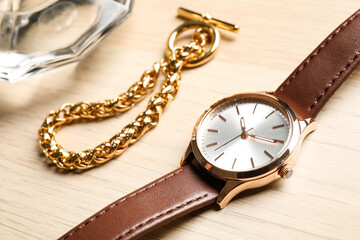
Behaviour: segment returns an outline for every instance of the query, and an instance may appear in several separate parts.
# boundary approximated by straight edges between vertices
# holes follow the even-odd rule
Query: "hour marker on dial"
[[[220,114],[218,115],[220,119],[221,119],[225,122],[228,120]]]
[[[275,129],[285,127],[285,125],[284,124],[280,124],[280,125],[273,126],[272,129]]]
[[[253,108],[253,113],[254,115],[257,105],[257,104],[256,102],[254,109]]]
[[[213,132],[218,133],[219,131],[220,130],[212,129],[208,129],[208,132]]]
[[[273,157],[268,151],[264,150],[264,153],[271,159],[273,159]]]
[[[237,103],[236,105],[236,110],[238,115],[240,115],[240,113]]]
[[[252,156],[250,159],[252,167],[253,168],[255,168],[254,162]]]
[[[233,163],[232,168],[233,169],[236,162],[237,158],[235,158]]]
[[[274,113],[276,111],[272,111],[272,112],[268,114],[265,118],[266,119]]]
[[[222,153],[214,159],[214,161],[218,160],[223,154],[224,156],[224,152]]]
[[[214,146],[218,144],[217,142],[213,142],[215,143],[211,143],[205,146],[208,147],[206,148]]]

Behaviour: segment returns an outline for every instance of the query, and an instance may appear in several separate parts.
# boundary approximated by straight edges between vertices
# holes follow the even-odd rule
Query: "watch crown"
[[[283,166],[279,171],[279,175],[284,179],[287,179],[291,177],[293,173],[293,171],[291,167],[287,165]]]

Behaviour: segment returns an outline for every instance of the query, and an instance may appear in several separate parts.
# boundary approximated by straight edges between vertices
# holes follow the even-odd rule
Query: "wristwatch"
[[[292,166],[303,140],[308,134],[316,129],[315,117],[329,99],[354,70],[360,60],[360,10],[358,10],[327,37],[290,75],[275,92],[256,92],[236,94],[218,101],[202,114],[195,126],[190,143],[181,161],[181,167],[114,202],[89,218],[64,235],[59,239],[126,239],[137,238],[154,229],[199,208],[216,203],[223,209],[233,197],[245,190],[260,187],[280,178],[288,178],[293,174]]]

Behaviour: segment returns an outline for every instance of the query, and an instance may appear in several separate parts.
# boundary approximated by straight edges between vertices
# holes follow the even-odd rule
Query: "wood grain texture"
[[[193,126],[200,115],[214,101],[232,94],[244,91],[274,90],[309,53],[339,24],[358,9],[360,1],[356,0],[331,1],[327,0],[269,1],[230,0],[221,2],[213,0],[183,1],[137,0],[132,17],[108,37],[99,48],[80,63],[58,69],[13,85],[0,82],[0,239],[55,239],[109,203],[176,168],[187,146]],[[198,211],[174,222],[146,236],[146,239],[360,239],[360,233],[360,74],[357,70],[327,104],[317,118],[320,127],[305,142],[294,168],[294,176],[287,181],[280,180],[264,188],[243,193],[221,211],[211,208]],[[47,112],[56,109],[66,102],[94,101],[115,96],[128,88],[147,69],[162,56],[167,37],[183,20],[175,17],[176,9],[180,6],[199,11],[209,11],[217,17],[240,25],[240,33],[236,35],[222,31],[221,49],[214,60],[201,67],[184,71],[182,85],[177,97],[163,115],[159,125],[118,158],[98,168],[81,173],[63,173],[47,163],[37,147],[37,132]],[[111,119],[64,127],[56,137],[65,148],[77,150],[93,147],[101,141],[109,138],[145,108],[146,100],[129,112]]]

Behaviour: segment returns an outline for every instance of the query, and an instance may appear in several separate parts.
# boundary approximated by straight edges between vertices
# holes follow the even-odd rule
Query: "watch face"
[[[196,142],[198,150],[202,156],[210,166],[223,170],[231,172],[244,172],[253,171],[269,165],[275,161],[281,154],[285,150],[291,135],[291,126],[288,115],[279,105],[261,96],[244,94],[229,98],[221,101],[208,111],[202,118],[197,128],[196,135]]]

